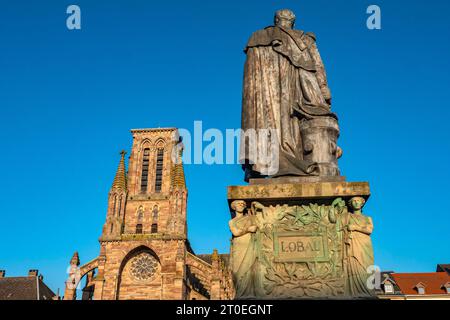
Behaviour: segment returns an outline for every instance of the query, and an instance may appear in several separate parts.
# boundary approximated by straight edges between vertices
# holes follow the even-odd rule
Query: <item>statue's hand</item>
[[[248,232],[255,233],[257,230],[257,226],[250,226],[247,230]]]
[[[272,41],[272,46],[279,46],[283,43],[279,40],[276,40]]]
[[[263,212],[264,210],[264,206],[260,203],[255,201],[251,203],[251,207],[250,212],[252,215],[256,215],[259,211]]]
[[[345,202],[341,199],[343,198],[336,198],[332,203],[331,207],[338,207],[340,208],[345,207]]]

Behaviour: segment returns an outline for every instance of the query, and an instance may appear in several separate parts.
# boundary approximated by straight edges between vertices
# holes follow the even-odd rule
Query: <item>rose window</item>
[[[141,253],[132,259],[131,263],[130,272],[133,277],[139,280],[147,280],[152,279],[158,270],[159,264],[155,257],[149,253]]]

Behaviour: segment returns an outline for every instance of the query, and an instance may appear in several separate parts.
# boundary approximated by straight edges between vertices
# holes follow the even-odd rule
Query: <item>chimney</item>
[[[32,277],[30,276],[38,276],[38,270],[36,269],[30,269],[28,275],[28,276]]]
[[[4,278],[6,273],[6,271],[4,270],[0,270],[0,278]]]

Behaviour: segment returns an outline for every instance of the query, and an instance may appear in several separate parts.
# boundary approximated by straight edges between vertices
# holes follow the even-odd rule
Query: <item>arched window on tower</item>
[[[143,232],[143,225],[141,224],[137,224],[136,227],[136,232],[134,233],[138,234],[142,234]]]
[[[138,211],[137,218],[137,222],[140,223],[143,221],[143,209],[141,206]]]
[[[174,211],[176,214],[178,207],[178,203],[177,201],[178,193],[175,193],[174,197],[175,199],[173,205]]]
[[[120,197],[119,200],[119,204],[118,209],[117,216],[120,216],[121,215],[122,205],[122,197]]]
[[[149,162],[150,151],[150,150],[151,149],[148,148],[144,149],[142,164],[141,183],[141,192],[145,192],[147,191],[148,183]]]
[[[155,181],[155,192],[161,192],[162,184],[163,169],[163,165],[164,149],[161,148],[157,150],[156,168]]]
[[[113,208],[112,215],[115,215],[116,213],[116,207],[117,199],[117,195],[114,195],[113,204]]]
[[[178,193],[177,196],[177,212],[176,212],[177,214],[182,212],[182,194]]]
[[[157,223],[158,219],[158,207],[156,204],[153,208],[152,215],[152,219],[153,223]]]

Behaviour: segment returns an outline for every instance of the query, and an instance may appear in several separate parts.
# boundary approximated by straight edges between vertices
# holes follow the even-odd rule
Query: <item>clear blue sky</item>
[[[297,28],[315,32],[328,75],[335,110],[340,118],[341,134],[340,143],[345,153],[340,162],[341,172],[351,181],[370,181],[373,194],[364,211],[374,219],[375,227],[373,238],[376,262],[383,270],[408,271],[434,271],[436,263],[450,263],[450,205],[446,203],[450,189],[450,134],[449,130],[450,44],[449,2],[440,0],[416,1],[307,0],[301,1],[148,1],[126,0],[90,1],[2,1],[0,8],[0,122],[1,176],[0,269],[6,269],[8,275],[25,275],[30,268],[39,268],[53,290],[63,288],[69,259],[76,249],[84,263],[99,255],[98,240],[106,214],[107,196],[119,159],[118,151],[131,148],[130,128],[170,126],[192,129],[194,120],[202,120],[204,128],[236,128],[240,126],[241,92],[244,56],[242,49],[251,33],[272,23],[273,11],[287,6],[297,13]],[[229,247],[228,214],[225,187],[244,183],[239,165],[190,165],[185,168],[189,193],[188,219],[190,239],[196,253],[209,253],[215,248],[227,253]],[[67,5],[77,3],[82,9],[82,31],[69,31],[65,25]],[[382,8],[382,31],[369,31],[366,27],[366,7],[376,3]]]

